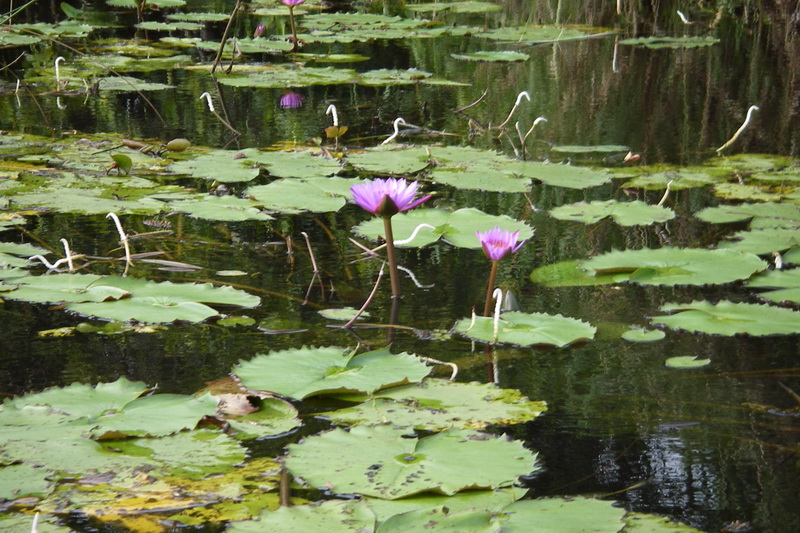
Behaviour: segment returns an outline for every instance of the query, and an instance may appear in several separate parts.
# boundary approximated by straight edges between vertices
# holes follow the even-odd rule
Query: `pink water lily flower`
[[[281,0],[282,3],[287,6],[293,7],[301,4],[305,2],[305,0]]]
[[[520,231],[516,231],[512,233],[507,230],[502,230],[497,226],[485,233],[480,232],[476,232],[477,237],[482,246],[487,257],[493,261],[498,261],[510,254],[518,251],[525,241],[517,242]]]
[[[415,200],[418,185],[416,181],[409,182],[404,179],[395,178],[379,179],[352,186],[351,190],[355,202],[361,207],[367,211],[382,217],[390,217],[399,212],[407,211],[416,207],[429,199],[431,194]]]

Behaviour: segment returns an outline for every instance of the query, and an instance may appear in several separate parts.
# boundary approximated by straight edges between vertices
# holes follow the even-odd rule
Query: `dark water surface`
[[[623,228],[607,220],[591,226],[558,221],[546,215],[551,207],[582,200],[626,198],[618,183],[579,192],[536,184],[528,195],[437,189],[436,206],[471,207],[520,219],[536,228],[536,236],[512,260],[502,263],[498,280],[516,294],[523,311],[562,314],[598,325],[598,339],[581,346],[547,350],[498,347],[494,352],[499,386],[514,388],[551,406],[543,418],[507,431],[540,452],[543,470],[527,481],[531,495],[606,494],[629,509],[665,514],[707,531],[716,531],[736,521],[751,523],[754,532],[800,532],[798,452],[800,420],[783,412],[797,406],[779,384],[800,392],[799,337],[724,338],[668,331],[665,341],[634,345],[617,337],[630,324],[646,325],[664,302],[747,298],[740,285],[699,289],[620,286],[544,288],[528,281],[534,267],[619,249],[671,246],[710,246],[740,226],[712,227],[689,216],[716,201],[707,191],[679,191],[669,200],[679,217],[659,226]],[[709,29],[717,12],[691,12],[705,24],[684,27],[676,17],[672,1],[615,15],[612,3],[591,9],[578,2],[565,2],[561,22],[615,25],[622,37],[659,32],[674,35],[707,33],[720,38],[720,44],[704,48],[657,50],[618,45],[616,35],[525,48],[529,61],[509,64],[454,61],[449,54],[472,51],[475,41],[452,37],[336,45],[337,53],[362,53],[372,59],[353,68],[417,68],[447,79],[471,83],[470,87],[406,86],[373,88],[347,85],[295,89],[306,98],[301,109],[282,109],[278,102],[284,90],[215,88],[207,72],[184,70],[147,74],[147,78],[176,85],[175,90],[147,93],[168,124],[163,127],[136,93],[63,97],[59,108],[54,96],[14,96],[14,77],[0,73],[0,129],[50,135],[71,131],[120,133],[132,138],[189,138],[197,145],[234,148],[268,147],[279,143],[305,145],[331,123],[324,110],[334,101],[354,143],[373,146],[390,133],[394,118],[461,135],[444,141],[514,152],[505,138],[471,134],[466,115],[452,112],[490,94],[467,114],[482,125],[501,123],[520,91],[529,90],[533,101],[524,104],[525,118],[548,117],[531,147],[533,159],[543,155],[545,144],[626,144],[646,162],[690,164],[705,160],[739,127],[750,104],[761,108],[736,150],[800,156],[800,34],[785,15],[735,8]],[[210,323],[145,334],[43,338],[38,332],[82,321],[58,310],[7,300],[0,307],[4,326],[0,342],[0,394],[11,395],[74,382],[110,381],[122,376],[158,385],[161,392],[193,393],[210,380],[226,376],[236,362],[272,350],[309,345],[383,345],[388,334],[383,327],[342,332],[316,313],[321,308],[362,305],[381,266],[374,262],[351,263],[360,253],[349,241],[351,227],[367,218],[361,209],[350,205],[335,214],[280,216],[270,223],[216,223],[182,217],[181,231],[140,247],[167,251],[170,259],[204,266],[200,274],[165,273],[140,263],[135,276],[176,281],[213,279],[218,270],[244,270],[236,285],[262,297],[262,306],[245,313],[259,320],[277,318],[302,322],[309,331],[290,335],[266,335],[253,329],[232,329]],[[401,250],[400,260],[426,288],[418,288],[406,277],[398,323],[416,330],[397,330],[393,348],[459,364],[461,380],[488,380],[485,350],[461,338],[433,339],[482,303],[489,267],[481,252],[437,244],[416,250]],[[53,214],[35,218],[13,240],[29,242],[41,239],[55,247],[61,235],[70,234],[74,248],[104,256],[117,247],[117,234],[104,218]],[[504,3],[500,13],[445,20],[493,25],[552,22],[553,9],[520,1]],[[235,140],[197,98],[205,90],[223,99],[229,122],[243,134]],[[686,372],[665,369],[664,360],[677,354],[711,358],[710,367]],[[17,76],[68,52],[41,46],[13,71]],[[389,286],[369,308],[375,324],[389,321]],[[311,285],[312,266],[300,234],[307,232],[322,273],[322,286]],[[229,11],[233,2],[188,2],[195,11]],[[402,14],[403,2],[358,7],[375,13]],[[132,37],[130,13],[105,15],[125,24],[109,33]],[[128,233],[152,231],[141,217],[128,218]],[[241,35],[250,34],[260,18],[248,15],[238,23]],[[633,192],[654,204],[662,192]],[[44,17],[51,4],[38,4],[31,18]],[[219,38],[223,26],[212,24],[205,38]],[[286,236],[294,237],[294,254],[287,255]],[[279,55],[247,60],[285,61]],[[17,55],[0,50],[5,62]]]

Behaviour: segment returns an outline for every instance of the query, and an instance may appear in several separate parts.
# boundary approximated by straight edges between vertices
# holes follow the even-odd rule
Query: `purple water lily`
[[[291,91],[282,95],[279,102],[281,108],[289,108],[293,109],[302,107],[305,97],[302,95]]]
[[[299,5],[305,2],[305,0],[281,0],[282,3],[287,6],[292,7]]]
[[[386,246],[387,260],[389,264],[393,298],[399,298],[401,294],[391,218],[395,214],[413,209],[429,199],[430,195],[415,200],[418,186],[416,181],[409,182],[404,179],[391,178],[385,179],[378,179],[352,186],[351,192],[356,203],[365,210],[383,218]]]
[[[499,262],[509,254],[517,252],[526,241],[517,242],[520,231],[511,232],[507,230],[502,230],[498,225],[487,232],[484,233],[476,231],[476,235],[486,255],[492,262],[492,266],[488,283],[484,311],[484,316],[490,316],[490,308]]]
[[[255,30],[253,36],[253,38],[257,38],[261,36],[264,31],[265,31],[266,27],[264,24],[259,24]]]
[[[517,242],[520,231],[511,232],[507,230],[502,230],[497,226],[485,233],[476,231],[477,238],[481,244],[486,255],[491,261],[498,261],[510,254],[518,251],[525,241]]]
[[[428,195],[415,200],[418,185],[416,181],[409,182],[404,179],[390,178],[384,179],[380,178],[351,187],[351,192],[356,203],[365,210],[382,217],[390,217],[399,212],[407,211],[416,207],[428,200],[432,196]]]

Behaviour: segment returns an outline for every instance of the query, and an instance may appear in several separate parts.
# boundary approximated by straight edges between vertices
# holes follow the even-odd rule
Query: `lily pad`
[[[509,26],[476,33],[476,36],[494,40],[512,42],[519,44],[535,44],[557,42],[572,40],[582,40],[591,37],[591,34],[577,29],[558,26]]]
[[[285,396],[301,399],[314,395],[336,392],[358,392],[371,393],[380,389],[419,381],[431,371],[421,360],[407,353],[393,354],[386,349],[367,352],[356,356],[355,351],[336,347],[293,349],[272,352],[268,355],[259,355],[249,361],[242,361],[232,370],[244,385],[251,389],[270,391]]]
[[[670,48],[691,48],[711,46],[719,42],[718,38],[707,36],[660,37],[652,36],[647,37],[631,38],[619,41],[619,45],[631,45],[642,46],[653,49]]]
[[[761,297],[777,303],[787,302],[800,303],[800,269],[796,268],[791,270],[771,270],[761,274],[751,279],[748,283],[749,286],[755,288],[770,288],[775,290],[760,293]]]
[[[512,51],[479,51],[462,54],[451,54],[451,57],[458,60],[482,62],[508,62],[523,61],[529,59],[530,55]]]
[[[173,211],[186,213],[191,217],[211,220],[230,221],[259,220],[270,220],[274,218],[263,212],[259,207],[259,203],[252,200],[239,198],[232,196],[220,196],[209,195],[193,200],[184,200],[173,202],[169,204]]]
[[[770,202],[765,203],[755,203],[709,207],[697,213],[699,219],[709,223],[727,223],[751,220],[750,229],[777,227],[800,227],[800,205]]]
[[[623,333],[621,337],[626,340],[632,342],[654,342],[662,339],[667,335],[661,330],[647,330],[643,328],[633,328]]]
[[[266,531],[273,533],[344,533],[356,531],[374,531],[375,521],[375,516],[365,500],[328,500],[309,505],[293,506],[283,506],[278,509],[263,512],[257,521],[235,522],[226,530],[230,533],[260,533]]]
[[[435,431],[449,427],[479,429],[485,429],[489,424],[507,425],[529,421],[537,417],[547,408],[545,402],[529,400],[513,389],[501,389],[492,384],[466,383],[455,383],[451,381],[427,378],[415,385],[396,387],[378,392],[366,401],[354,407],[323,413],[336,423],[363,424],[388,423]]]
[[[712,361],[709,359],[699,359],[695,356],[677,356],[668,358],[665,362],[665,366],[669,368],[682,369],[689,369],[700,368],[708,365]]]
[[[675,217],[675,213],[671,209],[654,205],[649,205],[641,201],[625,202],[618,202],[614,200],[594,201],[590,203],[582,202],[558,207],[549,211],[552,217],[562,220],[572,220],[590,224],[595,223],[607,217],[611,217],[619,224],[623,226],[646,225],[668,221]]]
[[[662,324],[668,327],[687,331],[728,336],[743,334],[755,336],[780,335],[788,335],[800,333],[800,312],[768,305],[737,303],[723,300],[716,304],[706,301],[694,301],[687,304],[669,303],[659,309],[664,312],[674,312],[670,315],[655,316],[651,319],[654,324]]]
[[[125,92],[146,91],[163,90],[173,88],[173,86],[155,82],[150,82],[132,77],[120,76],[115,76],[111,77],[106,77],[96,80],[100,91],[112,91]]]
[[[511,485],[521,476],[533,472],[536,455],[525,449],[521,442],[509,440],[505,437],[467,430],[449,429],[425,438],[405,438],[410,429],[385,426],[356,426],[347,431],[336,429],[288,446],[289,454],[284,461],[288,470],[314,487],[326,487],[337,493],[358,493],[385,499],[396,499],[424,492],[433,492],[450,495],[465,489],[492,488]],[[475,464],[483,465],[480,469],[474,469]]]
[[[232,182],[242,182],[251,181],[259,175],[261,169],[247,158],[254,155],[257,151],[250,149],[245,151],[216,150],[198,156],[192,159],[177,161],[169,165],[167,169],[177,174],[187,174],[193,177],[209,179],[225,183]]]
[[[519,312],[502,313],[497,325],[497,332],[495,336],[495,320],[490,317],[476,317],[472,319],[461,319],[454,325],[454,331],[469,338],[490,343],[505,343],[520,346],[533,346],[550,345],[558,347],[564,347],[578,342],[591,340],[596,332],[596,328],[587,323],[577,319],[565,317],[561,315],[552,315],[541,313],[530,314]]]
[[[574,189],[583,189],[598,186],[609,182],[613,174],[604,169],[596,169],[565,164],[545,163],[530,161],[516,162],[508,166],[507,170],[521,177],[532,178],[549,185]]]
[[[590,274],[599,275],[614,275],[617,282],[627,281],[647,285],[693,285],[722,284],[749,278],[753,274],[766,268],[767,264],[752,254],[735,252],[728,250],[684,249],[665,247],[664,248],[620,251],[611,252],[597,256],[582,263],[581,267]]]
[[[413,240],[396,245],[404,247],[420,247],[435,242],[441,238],[455,246],[466,248],[481,248],[475,231],[486,231],[498,225],[502,230],[520,231],[519,240],[525,240],[533,237],[533,229],[524,223],[515,220],[507,216],[493,216],[473,208],[464,208],[453,212],[437,209],[417,209],[397,215],[392,218],[394,241],[406,241],[422,223],[430,225],[435,228],[420,228]],[[373,218],[353,228],[354,232],[367,238],[376,239],[384,234],[383,220]]]
[[[602,285],[615,283],[617,278],[614,274],[597,275],[589,275],[580,266],[582,262],[575,260],[573,261],[565,261],[540,267],[533,270],[530,277],[533,282],[549,287],[588,286]]]
[[[778,227],[776,228],[765,228],[739,232],[732,235],[718,245],[720,249],[737,251],[746,253],[759,254],[767,254],[773,252],[783,251],[800,245],[800,231],[798,227]]]
[[[711,169],[696,167],[684,168],[652,173],[639,176],[629,180],[622,185],[622,187],[629,188],[640,188],[646,190],[663,190],[669,185],[670,189],[674,191],[701,187],[717,183],[725,179],[717,174]]]
[[[268,210],[291,214],[307,211],[314,212],[334,212],[342,208],[346,203],[345,199],[349,194],[349,186],[354,185],[357,181],[340,178],[318,178],[303,179],[284,179],[276,180],[266,185],[259,185],[248,188],[246,192],[248,196],[259,202]],[[343,184],[348,188],[343,188]]]

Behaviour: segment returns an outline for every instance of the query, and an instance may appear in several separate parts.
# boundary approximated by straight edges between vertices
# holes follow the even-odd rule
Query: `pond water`
[[[420,174],[431,207],[454,209],[469,207],[519,220],[535,229],[535,236],[499,267],[498,284],[515,295],[521,311],[575,317],[599,328],[593,340],[562,348],[495,346],[490,349],[448,332],[457,321],[482,308],[490,266],[482,252],[441,243],[398,250],[400,261],[417,279],[402,275],[403,291],[394,328],[387,328],[393,308],[387,278],[369,306],[368,326],[343,331],[317,312],[328,308],[361,307],[371,291],[381,264],[364,258],[349,238],[369,215],[353,203],[327,212],[274,213],[272,221],[217,221],[180,214],[123,214],[128,235],[165,231],[130,241],[135,253],[163,251],[159,258],[201,267],[184,271],[164,270],[165,265],[135,261],[129,276],[160,281],[210,281],[235,287],[262,298],[257,308],[224,310],[275,330],[300,329],[297,333],[268,334],[254,326],[227,327],[214,321],[174,325],[148,333],[46,335],[42,333],[88,321],[58,307],[6,299],[0,308],[5,323],[0,354],[0,393],[9,397],[54,386],[115,381],[120,376],[158,386],[159,392],[191,394],[229,373],[236,363],[270,351],[308,346],[384,347],[389,336],[393,353],[409,352],[459,365],[458,381],[491,381],[548,404],[548,411],[536,420],[502,429],[538,453],[542,469],[523,481],[530,497],[588,494],[620,502],[626,509],[664,515],[705,531],[800,531],[797,405],[791,391],[800,392],[799,335],[721,336],[667,329],[664,340],[637,344],[619,338],[631,325],[648,327],[665,303],[701,300],[759,302],[743,282],[704,286],[628,284],[554,286],[530,281],[533,269],[570,260],[582,260],[611,251],[669,247],[713,247],[749,223],[711,224],[693,216],[701,209],[727,202],[707,186],[672,190],[665,203],[677,213],[675,219],[648,225],[622,226],[607,218],[593,224],[555,219],[548,211],[575,202],[640,200],[655,206],[665,189],[624,186],[625,177],[585,189],[533,182],[525,192],[498,192],[448,185]],[[326,5],[323,14],[354,12],[433,20],[449,34],[304,43],[302,54],[342,54],[342,63],[304,58],[306,66],[348,68],[360,73],[384,69],[423,70],[441,83],[310,84],[300,76],[295,85],[250,87],[216,83],[208,68],[216,52],[177,38],[221,39],[226,22],[205,23],[200,31],[162,32],[138,29],[135,9],[84,5],[87,21],[100,27],[86,39],[62,38],[72,49],[50,41],[1,49],[0,128],[9,134],[0,138],[0,180],[10,179],[14,161],[25,161],[8,139],[24,132],[66,142],[95,134],[161,143],[184,136],[196,147],[237,150],[334,146],[323,130],[332,124],[326,109],[333,102],[347,131],[339,143],[347,154],[382,143],[397,116],[426,130],[399,140],[408,144],[471,146],[521,158],[523,152],[513,122],[525,133],[536,117],[546,117],[525,144],[525,159],[562,161],[634,172],[639,165],[691,166],[720,160],[715,150],[733,136],[752,104],[760,107],[731,151],[800,158],[800,40],[795,14],[768,11],[736,2],[683,7],[674,1],[637,6],[576,2],[497,2],[497,11],[413,10],[416,2],[382,2]],[[103,216],[55,208],[25,214],[25,224],[4,230],[3,241],[30,243],[60,252],[59,238],[67,236],[75,253],[120,257],[118,230]],[[175,48],[188,57],[185,64],[123,73],[174,87],[158,91],[84,91],[78,81],[81,54],[149,54]],[[488,38],[454,30],[461,27],[492,29],[559,22],[563,31],[592,26],[590,37],[539,43]],[[234,22],[231,35],[250,37],[260,23],[273,35],[289,32],[285,13],[253,14],[254,8],[286,9],[278,3],[248,7]],[[161,21],[174,12],[230,13],[235,2],[188,1],[185,5],[144,11],[145,20]],[[718,38],[711,45],[654,48],[622,42],[627,38],[655,36]],[[56,4],[36,2],[14,18],[14,24],[65,19]],[[291,63],[287,52],[247,53],[234,61],[233,74],[254,65]],[[522,61],[469,61],[452,56],[501,50],[526,54]],[[667,358],[686,355],[711,359],[709,366],[686,371],[664,367]],[[243,183],[216,176],[234,196],[275,179],[263,170],[253,182]],[[53,94],[52,63],[60,55],[63,75],[73,80],[66,90]],[[219,192],[218,181],[184,178],[162,182]],[[122,263],[95,261],[90,270],[97,274],[122,273]],[[529,93],[505,130],[491,129],[505,120],[522,90]],[[563,145],[626,147],[609,152],[552,149]],[[207,90],[228,127],[198,98]],[[300,96],[300,108],[280,105],[288,91]],[[89,532],[100,523],[73,520],[72,526]],[[675,10],[689,9],[690,26],[682,23]],[[639,155],[638,162],[624,164],[626,151]],[[6,213],[18,210],[10,194]],[[17,78],[27,89],[15,92]],[[782,199],[796,207],[797,196]]]

